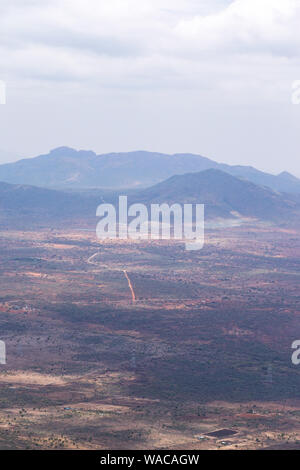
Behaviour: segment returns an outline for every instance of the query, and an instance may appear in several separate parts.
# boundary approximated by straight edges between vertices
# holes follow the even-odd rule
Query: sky
[[[0,105],[0,163],[37,155],[59,146],[68,146],[102,153],[141,150],[175,153],[189,152],[204,155],[222,163],[250,165],[275,174],[286,169],[300,178],[300,106],[292,103],[292,85],[300,76],[300,0],[26,0],[0,0],[0,79],[6,82],[6,105]]]

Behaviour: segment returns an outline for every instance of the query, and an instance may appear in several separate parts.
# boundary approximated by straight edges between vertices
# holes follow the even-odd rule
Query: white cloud
[[[222,56],[237,54],[244,56],[270,54],[276,63],[276,56],[295,57],[299,50],[300,34],[298,26],[300,19],[299,0],[237,0],[230,2],[210,1],[210,9],[207,2],[175,0],[55,0],[43,2],[6,2],[1,8],[0,26],[3,38],[0,65],[9,74],[40,79],[80,80],[86,76],[93,76],[97,80],[105,77],[115,84],[116,77],[109,74],[119,72],[121,86],[125,79],[144,75],[143,71],[154,76],[163,68],[175,76],[174,85],[179,74],[186,77],[199,67],[199,62],[206,66],[207,61],[223,64]],[[216,5],[215,12],[211,12],[212,4]],[[192,83],[188,79],[187,87]]]
[[[202,16],[196,16],[191,19],[180,21],[176,28],[183,40],[189,40],[190,47],[205,52],[219,51],[226,52],[238,52],[246,54],[252,52],[264,54],[283,55],[289,56],[298,53],[300,42],[299,22],[300,18],[300,5],[298,0],[235,0],[228,7],[214,15]]]
[[[0,68],[3,74],[1,78],[14,83],[53,82],[58,84],[74,82],[86,87],[138,90],[142,89],[155,90],[160,88],[195,89],[207,97],[208,90],[214,90],[216,101],[220,99],[219,94],[230,93],[231,100],[250,99],[258,95],[263,99],[285,99],[281,92],[283,80],[296,79],[299,62],[298,52],[300,45],[300,0],[127,0],[63,0],[19,1],[5,1],[0,4],[0,26],[2,41],[0,45]]]

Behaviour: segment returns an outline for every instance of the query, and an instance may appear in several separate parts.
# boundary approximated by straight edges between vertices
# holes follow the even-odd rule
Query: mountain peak
[[[51,150],[49,155],[53,156],[60,155],[73,154],[78,152],[74,149],[66,146],[60,146],[62,147],[58,147]]]
[[[150,188],[140,191],[138,200],[140,200],[148,205],[154,203],[159,203],[164,202],[169,204],[182,203],[187,203],[204,204],[207,218],[209,219],[218,218],[228,218],[230,219],[242,217],[273,221],[279,221],[285,218],[293,219],[296,214],[296,206],[294,202],[283,195],[275,192],[269,188],[257,185],[251,182],[229,174],[218,169],[210,169],[200,172],[174,176]]]
[[[290,173],[286,171],[281,172],[278,176],[278,177],[282,178],[286,178],[284,179],[295,182],[299,182],[299,179]]]
[[[68,156],[72,157],[76,156],[79,157],[92,156],[96,156],[96,153],[90,150],[77,150],[70,147],[65,146],[61,146],[51,150],[49,154],[51,156],[64,157],[68,157]]]

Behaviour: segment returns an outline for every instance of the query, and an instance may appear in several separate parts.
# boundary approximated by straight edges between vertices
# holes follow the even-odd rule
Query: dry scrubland
[[[291,343],[300,337],[300,236],[296,231],[263,227],[241,227],[208,233],[205,248],[198,252],[185,252],[183,244],[175,242],[97,242],[92,231],[42,231],[38,232],[2,231],[0,235],[0,339],[7,342],[7,365],[0,365],[0,449],[128,449],[150,448],[157,449],[240,449],[300,447],[300,368],[291,364]]]

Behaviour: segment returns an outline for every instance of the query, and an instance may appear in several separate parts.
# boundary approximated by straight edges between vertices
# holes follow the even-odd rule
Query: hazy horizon
[[[204,1],[186,0],[135,0],[102,2],[91,0],[30,2],[22,0],[11,2],[4,0],[0,7],[0,26],[4,36],[0,48],[0,79],[7,83],[7,104],[0,107],[1,142],[0,163],[37,156],[59,146],[67,146],[78,149],[91,149],[98,154],[131,151],[137,149],[167,153],[195,153],[227,164],[248,165],[276,175],[285,170],[300,178],[298,147],[300,125],[300,106],[292,105],[292,83],[300,77],[299,34],[300,4],[298,0],[217,0]]]

